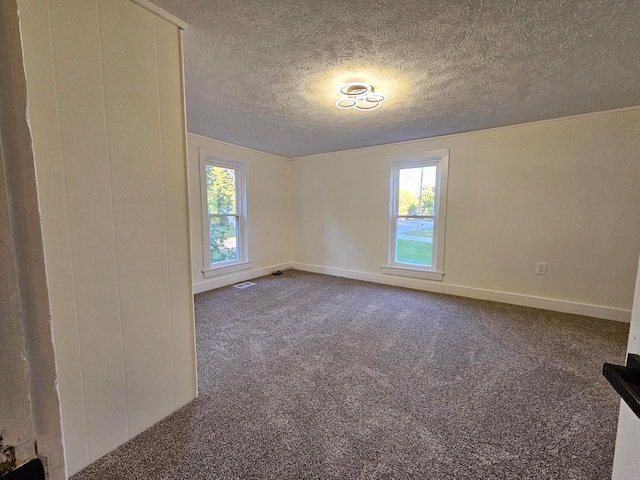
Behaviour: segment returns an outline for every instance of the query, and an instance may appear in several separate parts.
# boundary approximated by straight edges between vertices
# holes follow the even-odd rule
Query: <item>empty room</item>
[[[426,0],[422,1],[166,0],[3,0],[0,4],[0,241],[2,335],[0,342],[0,479],[212,479],[217,478],[640,479],[640,68],[640,2],[628,0]]]

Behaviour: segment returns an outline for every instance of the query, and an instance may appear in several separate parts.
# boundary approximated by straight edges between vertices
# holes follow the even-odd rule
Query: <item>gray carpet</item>
[[[290,270],[281,275],[258,278],[255,286],[242,290],[227,287],[195,296],[200,398],[74,476],[74,480],[113,479],[315,478],[532,479],[608,479],[611,472],[619,398],[600,373],[603,361],[624,363],[628,324],[390,287]]]

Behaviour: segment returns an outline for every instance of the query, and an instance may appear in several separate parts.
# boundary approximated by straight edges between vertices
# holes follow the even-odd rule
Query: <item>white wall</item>
[[[61,480],[66,478],[60,418],[60,409],[56,375],[47,281],[43,267],[44,253],[36,181],[34,156],[27,116],[27,96],[17,4],[15,0],[5,0],[0,3],[0,111],[0,450],[0,475],[36,457],[42,460],[48,479]]]
[[[14,168],[20,164],[20,151],[30,140],[26,126],[24,115],[19,119],[17,109],[12,107],[9,98],[16,96],[15,104],[25,109],[26,91],[24,83],[24,73],[21,68],[16,72],[16,66],[21,67],[20,48],[1,48],[0,53],[0,64],[9,66],[0,70],[0,89],[10,95],[0,95],[0,286],[2,290],[0,297],[0,408],[0,452],[13,448],[15,457],[15,464],[7,457],[0,455],[0,476],[12,468],[36,457],[35,445],[36,435],[31,412],[29,366],[26,353],[27,349],[24,324],[26,320],[21,314],[20,282],[17,270],[15,250],[19,241],[13,234],[13,224],[20,211],[13,213],[12,209],[19,208],[22,197],[17,185],[9,184],[9,162],[13,162]],[[14,2],[0,2],[0,45],[14,45],[19,35],[17,8]]]
[[[128,0],[19,0],[24,56],[53,325],[68,473],[71,475],[196,397],[192,294],[189,252],[188,209],[180,30]]]
[[[636,262],[640,246],[640,109],[630,109],[362,149],[292,159],[292,260],[298,268],[419,288],[628,321],[632,304]],[[443,282],[424,281],[381,275],[381,266],[387,262],[389,156],[450,148],[449,185]],[[533,275],[536,261],[548,262],[547,276]],[[346,245],[353,245],[353,256],[346,256]]]
[[[275,270],[289,267],[290,257],[290,161],[284,158],[233,145],[194,134],[188,134],[188,153],[191,217],[192,264],[194,289],[196,293],[231,284],[268,274]],[[249,247],[250,257],[253,262],[252,268],[241,272],[205,279],[203,273],[204,261],[200,180],[199,151],[201,148],[215,153],[220,158],[245,162],[247,169],[248,182],[247,187]]]
[[[612,478],[614,480],[637,480],[640,470],[640,420],[622,400],[620,409]],[[640,354],[640,261],[638,267],[638,275],[636,283],[627,353]]]

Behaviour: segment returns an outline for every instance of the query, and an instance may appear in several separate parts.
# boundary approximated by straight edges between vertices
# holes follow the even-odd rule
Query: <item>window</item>
[[[244,163],[221,159],[209,152],[200,149],[201,179],[203,206],[204,277],[209,277],[251,268],[251,264],[248,260],[246,206],[246,168]]]
[[[443,274],[447,178],[449,150],[439,150],[427,153],[419,158],[401,159],[392,162],[391,167],[389,249],[389,264],[383,268],[383,273],[434,280],[442,280]]]

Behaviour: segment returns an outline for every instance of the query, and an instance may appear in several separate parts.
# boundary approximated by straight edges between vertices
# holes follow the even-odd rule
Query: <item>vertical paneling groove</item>
[[[51,0],[51,17],[60,124],[62,135],[63,159],[69,221],[74,281],[77,296],[78,324],[82,362],[88,445],[90,461],[103,455],[128,438],[122,356],[122,336],[112,334],[118,329],[119,317],[115,249],[113,242],[110,178],[108,167],[107,142],[105,135],[103,85],[101,74],[99,29],[96,2],[80,0]]]
[[[195,393],[195,352],[193,344],[193,309],[190,262],[187,172],[185,158],[185,136],[181,42],[181,31],[164,20],[157,18],[159,79],[162,122],[163,159],[165,184],[167,235],[170,295],[171,299],[171,328],[173,349],[173,372],[176,395],[176,407],[182,406],[192,399]]]
[[[58,101],[56,70],[51,22],[51,6],[49,0],[45,0],[46,6],[49,37],[53,87],[57,137],[57,145],[59,149],[59,154],[61,175],[60,179],[64,201],[61,206],[64,212],[66,236],[65,252],[70,260],[69,276],[73,299],[73,314],[70,320],[73,333],[77,343],[78,370],[81,406],[80,421],[82,425],[81,433],[76,430],[78,413],[74,411],[66,412],[64,400],[72,401],[65,389],[65,381],[59,378],[59,386],[61,398],[61,408],[63,435],[65,446],[65,460],[68,469],[75,469],[79,465],[88,462],[90,457],[87,429],[85,386],[81,345],[82,341],[80,333],[77,309],[78,303],[77,289],[75,288],[74,261],[70,241],[71,235],[68,207],[68,195],[65,177],[64,158]],[[82,458],[77,458],[80,453],[77,449],[78,443],[82,443]],[[51,302],[52,316],[56,315],[54,298]],[[61,343],[66,334],[58,335],[58,339]],[[65,418],[67,419],[66,426],[68,430],[65,432]],[[72,415],[76,417],[76,422],[72,421]],[[74,436],[69,429],[74,430]],[[45,262],[47,257],[45,248]],[[63,242],[58,245],[62,248]],[[55,327],[54,329],[54,342],[55,340]],[[49,293],[53,296],[53,292]]]
[[[107,106],[110,156],[112,166],[113,204],[118,250],[118,281],[121,293],[123,334],[130,435],[137,434],[174,410],[172,362],[167,352],[170,348],[171,322],[169,304],[169,287],[166,275],[168,266],[164,209],[161,148],[162,141],[158,125],[159,111],[157,86],[158,78],[154,15],[127,0],[100,1],[105,83],[105,102]]]
[[[160,150],[162,165],[161,171],[162,175],[164,220],[165,224],[165,231],[168,235],[167,201],[164,142],[165,138],[163,132],[163,108],[161,96],[161,81],[160,62],[159,57],[160,43],[158,39],[158,23],[161,19],[155,18],[154,29],[156,44],[156,69],[158,73],[157,77],[158,105],[158,127],[160,132],[161,144]],[[173,322],[171,322],[170,327],[171,334],[169,338],[170,340],[170,354],[172,369],[172,376],[171,374],[173,397],[173,406],[176,407],[175,370],[175,364],[173,356],[174,351],[173,338]],[[167,261],[166,279],[169,290],[168,294],[169,312],[173,313],[171,298],[170,265]],[[165,245],[166,258],[169,259],[169,244],[168,237]]]
[[[54,337],[68,475],[76,472],[195,398],[195,366],[193,310],[190,275],[183,90],[179,29],[127,0],[19,0],[25,63]]]
[[[104,129],[105,133],[107,162],[109,173],[108,181],[109,183],[111,217],[113,234],[112,239],[114,250],[116,278],[119,278],[118,263],[118,244],[116,232],[115,215],[113,204],[113,174],[111,164],[111,156],[109,146],[109,136],[106,100],[104,88],[105,83],[104,76],[104,64],[102,52],[102,36],[100,20],[100,10],[98,7],[98,0],[96,0],[96,13],[98,21],[98,34],[100,47],[99,51],[100,59],[100,72],[102,87],[102,98],[104,114]],[[124,387],[125,417],[127,433],[127,438],[131,438],[129,416],[129,409],[126,392],[127,392],[126,361],[124,347],[124,341],[122,340],[123,345],[122,352],[122,374]],[[117,294],[118,316],[118,331],[121,339],[123,339],[122,310],[120,284],[121,283],[117,282],[116,289]]]
[[[185,89],[184,56],[184,35],[182,29],[177,29],[178,41],[178,66],[177,70],[178,78],[179,106],[180,114],[172,118],[177,122],[179,117],[180,145],[176,158],[182,158],[181,173],[183,179],[181,183],[184,189],[183,195],[180,197],[184,204],[183,212],[187,216],[183,219],[186,229],[183,234],[183,241],[187,242],[187,247],[184,251],[186,258],[186,265],[182,265],[183,273],[187,275],[186,287],[188,294],[186,298],[187,303],[186,307],[187,317],[184,321],[188,323],[188,328],[184,327],[178,330],[182,335],[181,350],[183,354],[181,359],[182,375],[177,376],[183,380],[180,391],[179,405],[185,405],[194,398],[198,396],[197,379],[195,335],[195,324],[193,274],[193,254],[191,238],[191,208],[189,199],[190,189],[188,158],[187,123]],[[190,375],[183,375],[188,371]]]
[[[48,458],[47,465],[51,480],[65,479],[58,395],[51,330],[49,292],[43,268],[45,260],[42,239],[40,208],[32,146],[29,89],[25,75],[28,67],[23,61],[22,10],[15,0],[2,0],[0,4],[0,282],[0,432],[3,454],[15,448],[15,464],[19,465],[29,460],[37,453]],[[34,41],[38,60],[44,60],[40,77],[35,83],[47,94],[37,97],[43,101],[43,112],[33,120],[40,125],[54,123],[54,127],[47,132],[47,138],[52,140],[51,162],[59,166],[55,105],[50,52],[50,39],[46,3],[39,1],[33,7],[39,14],[31,29],[39,34]],[[12,463],[6,455],[0,454],[3,468]],[[65,234],[64,225],[59,225],[57,232],[64,240]]]

